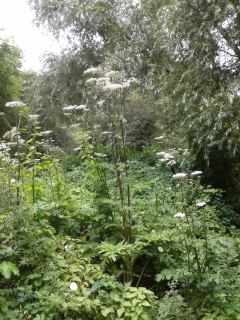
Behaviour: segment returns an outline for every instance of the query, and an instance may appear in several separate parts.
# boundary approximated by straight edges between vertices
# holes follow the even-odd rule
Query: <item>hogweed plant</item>
[[[126,243],[133,243],[132,229],[131,196],[131,190],[129,180],[129,168],[126,123],[126,99],[131,86],[137,82],[134,78],[126,80],[120,72],[116,71],[105,71],[100,68],[89,68],[83,73],[86,77],[86,105],[74,106],[67,106],[63,108],[63,111],[68,117],[70,113],[77,122],[81,122],[85,128],[89,133],[93,147],[92,152],[92,158],[96,160],[96,166],[99,158],[104,158],[104,154],[98,151],[103,139],[107,139],[111,146],[111,151],[110,158],[111,158],[115,174],[119,201],[119,211],[121,218],[122,239]],[[132,262],[130,257],[125,257],[126,269],[124,273],[124,282],[131,282],[132,278]],[[105,127],[103,129],[98,123],[98,118],[100,118]]]
[[[28,202],[29,196],[29,188],[30,190],[31,197],[30,203],[35,204],[37,200],[37,194],[36,190],[39,189],[36,183],[36,179],[39,173],[38,168],[41,172],[41,166],[44,166],[44,162],[51,164],[51,159],[48,155],[44,147],[48,142],[48,138],[52,132],[50,131],[42,131],[39,122],[39,115],[35,114],[30,114],[29,108],[23,103],[19,101],[14,101],[6,103],[6,108],[10,108],[16,119],[16,124],[11,128],[9,124],[9,130],[3,135],[3,139],[1,142],[1,164],[6,170],[2,178],[6,177],[8,190],[7,194],[8,200],[8,208],[24,206]],[[15,192],[15,196],[13,197],[13,192]]]
[[[15,127],[9,128],[9,131],[4,134],[3,138],[8,141],[9,150],[11,159],[16,171],[16,177],[15,181],[16,187],[16,205],[20,207],[21,197],[21,188],[22,180],[21,182],[22,174],[21,176],[22,166],[22,158],[24,146],[25,141],[22,136],[21,130],[23,122],[27,114],[28,110],[27,106],[23,103],[19,101],[14,101],[6,103],[5,107],[15,110],[16,123]],[[11,156],[13,152],[13,157]]]
[[[87,84],[90,85],[94,84],[95,90],[97,87],[98,94],[100,98],[97,103],[97,107],[100,113],[105,116],[108,124],[107,130],[108,130],[111,143],[111,156],[115,173],[120,203],[119,211],[122,219],[122,235],[124,243],[130,244],[134,241],[132,231],[131,189],[129,179],[129,167],[127,142],[126,117],[126,98],[131,85],[134,81],[133,79],[129,80],[122,80],[120,72],[114,71],[103,72],[101,77],[89,79],[87,80]],[[125,270],[123,276],[124,283],[132,283],[132,274],[133,258],[127,255],[124,257],[125,263]]]
[[[200,277],[206,275],[209,267],[209,229],[214,221],[211,221],[211,209],[209,212],[207,204],[209,200],[208,191],[203,189],[200,184],[200,179],[203,174],[203,172],[199,170],[188,172],[177,172],[177,163],[175,155],[170,152],[158,152],[157,155],[161,163],[166,164],[171,169],[172,175],[172,179],[174,183],[176,192],[176,212],[174,216],[176,219],[176,225],[179,230],[179,234],[181,234],[187,255],[187,269],[189,273],[195,274]],[[199,245],[201,241],[202,245]]]

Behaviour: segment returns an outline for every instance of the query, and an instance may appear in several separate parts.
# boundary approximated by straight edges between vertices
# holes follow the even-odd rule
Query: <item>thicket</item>
[[[159,1],[153,0],[133,1],[67,1],[32,1],[38,23],[46,24],[57,37],[64,35],[69,39],[69,47],[59,56],[48,56],[44,71],[39,74],[24,74],[19,71],[20,57],[18,50],[4,41],[0,48],[0,76],[4,87],[0,87],[1,129],[0,156],[0,244],[0,315],[1,319],[66,320],[88,319],[155,320],[230,320],[239,319],[240,305],[238,212],[239,168],[238,132],[239,128],[238,109],[239,97],[237,76],[239,67],[239,5],[237,1]]]

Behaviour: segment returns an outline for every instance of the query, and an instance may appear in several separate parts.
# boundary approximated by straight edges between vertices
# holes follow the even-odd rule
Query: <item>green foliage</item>
[[[14,115],[9,112],[5,109],[5,103],[14,100],[18,100],[21,93],[21,89],[22,79],[20,69],[19,71],[20,65],[20,52],[18,48],[4,40],[0,39],[0,80],[1,84],[0,89],[0,112],[1,110],[0,121],[1,125],[0,132],[1,137],[5,131],[14,123]],[[8,113],[6,118],[2,112]]]
[[[25,98],[41,118],[29,116],[30,106],[9,111],[16,123],[5,134],[0,146],[0,242],[0,317],[4,319],[62,320],[105,320],[184,320],[239,319],[240,304],[239,255],[239,230],[231,226],[229,219],[233,210],[223,202],[223,191],[213,188],[228,183],[225,189],[238,187],[239,162],[238,101],[239,28],[238,5],[233,1],[167,1],[145,0],[139,4],[128,1],[69,1],[67,7],[63,1],[31,1],[40,22],[45,22],[58,35],[65,31],[74,38],[71,49],[58,57],[48,57],[48,69],[40,75],[25,75],[26,84]],[[202,185],[210,176],[213,186]],[[161,135],[153,140],[155,130]],[[193,173],[193,168],[207,170]],[[229,57],[222,59],[223,51]],[[41,131],[41,127],[54,131]],[[66,153],[55,144],[64,147]]]
[[[19,275],[19,272],[17,268],[14,263],[3,261],[0,265],[0,272],[3,277],[8,280],[11,278],[11,275]]]
[[[200,187],[198,178],[179,181],[172,180],[170,171],[156,161],[150,165],[135,159],[128,162],[128,182],[131,187],[131,241],[126,241],[121,217],[123,208],[119,204],[119,191],[116,181],[114,165],[99,158],[93,160],[85,159],[80,168],[76,167],[66,173],[59,163],[48,158],[42,158],[41,162],[35,165],[35,202],[32,206],[32,170],[27,166],[21,168],[21,179],[19,183],[21,198],[20,204],[14,201],[1,212],[1,240],[2,244],[0,269],[3,276],[1,293],[1,313],[7,319],[24,319],[29,316],[35,319],[77,319],[81,317],[85,319],[122,319],[127,320],[184,319],[188,316],[195,320],[220,316],[233,319],[238,313],[237,302],[231,308],[228,302],[239,293],[240,283],[231,277],[238,272],[238,253],[239,247],[238,234],[231,231],[226,232],[218,219],[216,209],[211,203],[217,191]],[[16,168],[10,164],[9,170],[2,175],[12,174]],[[175,215],[180,210],[185,214],[183,220]],[[12,196],[17,196],[15,187],[10,189]],[[27,158],[34,156],[30,148]],[[205,202],[202,207],[197,206],[198,201]]]

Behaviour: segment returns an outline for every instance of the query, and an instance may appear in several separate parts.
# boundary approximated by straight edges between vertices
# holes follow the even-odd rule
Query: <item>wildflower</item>
[[[3,136],[4,139],[7,139],[11,141],[15,139],[15,138],[20,136],[20,132],[18,131],[17,127],[13,127],[12,129],[6,132]]]
[[[172,159],[174,159],[174,156],[168,153],[166,153],[164,157],[169,160]]]
[[[127,89],[128,88],[130,87],[131,83],[129,81],[125,81],[124,83],[123,81],[122,87]]]
[[[110,78],[106,77],[102,77],[97,79],[96,84],[99,86],[103,86],[108,84],[109,82],[110,84]]]
[[[164,152],[159,152],[158,151],[157,156],[163,156],[164,157],[166,153]]]
[[[95,74],[99,74],[101,71],[99,68],[95,67],[91,67],[87,69],[83,72],[84,75]]]
[[[52,134],[52,130],[45,130],[47,131],[43,131],[39,133],[40,135],[44,137],[48,136]]]
[[[171,167],[175,165],[176,165],[176,161],[174,160],[169,160],[171,161],[167,162],[167,165]]]
[[[161,162],[171,161],[169,160],[174,160],[174,156],[172,154],[165,152],[158,152],[156,155],[160,157],[162,157],[162,159],[165,160]]]
[[[1,144],[0,142],[0,151],[5,151],[9,150],[9,148],[7,144],[2,142]]]
[[[21,138],[19,138],[18,143],[18,144],[22,145],[25,144],[25,140]]]
[[[105,91],[109,91],[112,92],[117,91],[123,89],[123,86],[121,84],[113,83],[109,83],[107,84],[103,87],[104,92]]]
[[[9,142],[6,144],[9,148],[13,147],[16,147],[17,146],[17,142]]]
[[[36,114],[29,114],[29,119],[33,121],[37,121],[39,119],[40,115]]]
[[[128,80],[130,83],[134,83],[138,84],[139,82],[137,78],[133,77],[132,77]]]
[[[10,181],[11,184],[15,184],[16,183],[16,179],[12,178]]]
[[[78,123],[74,123],[76,124],[72,124],[70,127],[74,129],[75,128],[79,128],[80,126],[80,124]]]
[[[174,216],[175,218],[180,219],[184,219],[186,217],[185,213],[179,212],[177,212]]]
[[[78,111],[89,111],[89,110],[86,105],[78,105],[80,106],[76,106],[75,110]]]
[[[105,74],[107,76],[105,77],[112,78],[118,75],[118,71],[114,71],[112,70],[110,71]]]
[[[162,136],[156,137],[153,139],[156,141],[160,141],[164,139],[165,138],[162,134]]]
[[[94,85],[96,83],[97,79],[95,78],[89,78],[88,81],[87,79],[85,83],[88,85]]]
[[[69,105],[71,106],[67,106],[63,108],[63,111],[66,112],[66,113],[75,111],[77,106],[75,105]]]
[[[130,87],[132,84],[138,84],[138,80],[136,78],[132,77],[131,78],[127,80],[123,83],[123,87],[126,88]]]
[[[194,171],[190,174],[192,178],[193,177],[197,177],[202,175],[204,173],[201,171]]]
[[[18,108],[25,107],[26,105],[26,104],[20,101],[10,101],[12,102],[7,102],[5,105],[5,107],[10,108]]]
[[[64,249],[66,252],[69,251],[70,247],[69,245],[64,245]]]
[[[178,173],[173,175],[173,179],[177,180],[181,180],[187,178],[188,175],[185,173]]]
[[[207,203],[203,201],[198,201],[197,200],[196,205],[198,208],[202,208],[206,206]]]
[[[108,155],[101,153],[94,153],[95,156],[100,158],[104,158]]]
[[[102,107],[104,105],[105,101],[106,100],[101,100],[96,104],[100,107]]]
[[[102,132],[102,135],[111,135],[113,133],[110,131],[106,131]]]
[[[78,290],[78,286],[76,282],[71,282],[69,286],[70,290],[73,291],[77,291]]]

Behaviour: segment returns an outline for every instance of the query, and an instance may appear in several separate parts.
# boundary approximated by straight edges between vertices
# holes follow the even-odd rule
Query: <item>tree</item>
[[[181,1],[169,1],[159,8],[158,12],[159,22],[155,19],[156,29],[161,36],[160,38],[171,59],[168,73],[161,73],[159,84],[163,95],[168,101],[167,107],[170,112],[169,104],[175,108],[178,121],[188,139],[189,145],[196,159],[196,166],[201,167],[205,171],[208,183],[226,190],[229,196],[236,195],[239,190],[239,164],[240,160],[239,135],[240,118],[239,113],[239,82],[238,78],[240,70],[240,6],[238,1],[230,1],[185,0]],[[160,2],[152,0],[144,2],[155,4]]]
[[[4,107],[5,107],[6,102],[14,100],[19,99],[21,92],[21,81],[20,60],[21,56],[18,48],[4,40],[0,40],[0,110],[1,114],[0,119],[0,135],[2,135],[8,127],[14,121],[14,117],[11,112],[7,111]],[[6,117],[2,114],[6,112]]]

